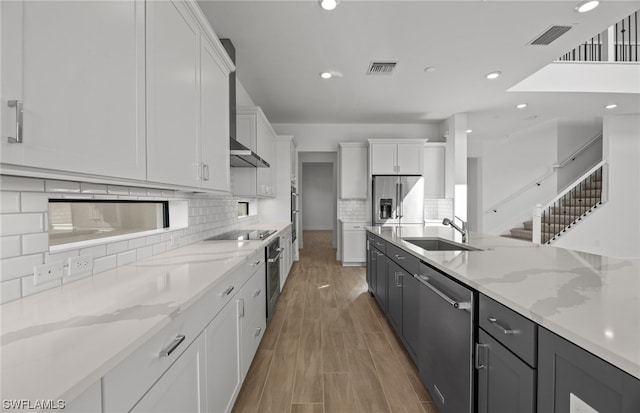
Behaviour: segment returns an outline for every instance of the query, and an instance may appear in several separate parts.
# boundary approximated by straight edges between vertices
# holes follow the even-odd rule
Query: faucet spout
[[[462,223],[462,227],[457,226],[453,221],[448,218],[444,218],[442,222],[443,225],[449,225],[456,230],[461,233],[462,237],[462,242],[464,243],[468,242],[468,227],[467,222],[463,221],[462,219],[458,218],[461,222]]]

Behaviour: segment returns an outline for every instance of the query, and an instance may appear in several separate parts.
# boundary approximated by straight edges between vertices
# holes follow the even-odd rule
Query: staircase
[[[541,209],[540,220],[540,244],[549,244],[579,222],[603,203],[602,178],[603,165],[599,165],[582,179],[561,194]],[[534,223],[533,219],[523,223],[523,227],[510,229],[510,237],[531,241],[534,239],[533,227]]]

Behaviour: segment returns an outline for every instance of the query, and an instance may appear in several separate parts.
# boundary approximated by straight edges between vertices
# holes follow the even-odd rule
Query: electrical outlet
[[[93,255],[82,255],[75,257],[69,257],[69,264],[68,275],[71,276],[78,274],[92,271],[93,265]]]
[[[34,266],[34,285],[38,285],[58,278],[62,278],[63,274],[64,266],[64,261],[59,261],[36,266]]]

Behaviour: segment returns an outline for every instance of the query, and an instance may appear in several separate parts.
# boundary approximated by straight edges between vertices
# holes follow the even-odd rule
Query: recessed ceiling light
[[[527,103],[523,103],[516,105],[516,108],[519,109],[523,109],[527,107],[528,106]]]
[[[606,109],[613,109],[617,107],[617,104],[608,104],[610,105],[606,105],[605,108]]]
[[[488,73],[486,76],[486,78],[492,80],[498,78],[501,74],[501,72],[499,71],[493,71],[495,72]]]
[[[473,130],[471,129],[467,129],[466,132],[468,134],[473,132]]]
[[[338,0],[319,0],[319,4],[322,9],[329,11],[334,10],[337,6],[338,4]]]
[[[583,13],[588,12],[594,9],[599,5],[599,1],[597,0],[586,0],[588,1],[583,1],[579,3],[578,4],[575,8],[574,10],[580,13]]]
[[[424,72],[431,73],[435,71],[437,69],[433,66],[429,66],[424,69]]]
[[[324,72],[320,73],[320,76],[324,79],[329,79],[333,76],[332,73],[328,72]]]

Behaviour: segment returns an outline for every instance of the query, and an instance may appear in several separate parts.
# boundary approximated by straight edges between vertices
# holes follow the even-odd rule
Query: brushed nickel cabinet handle
[[[160,357],[169,357],[181,343],[185,340],[186,336],[184,335],[179,335],[174,338],[174,339],[171,344],[161,351],[159,354]]]
[[[17,144],[23,143],[23,102],[19,100],[8,100],[8,107],[16,107],[16,137],[8,137],[8,142],[11,143],[19,143]]]
[[[488,317],[488,321],[503,333],[503,334],[508,335],[513,335],[518,333],[518,331],[504,327],[495,317]]]
[[[258,297],[261,293],[261,289],[259,289],[255,291],[253,295],[253,297]]]
[[[257,337],[261,334],[262,328],[260,327],[258,328],[257,328],[255,333],[254,336]]]
[[[219,295],[223,296],[226,296],[230,294],[234,289],[236,287],[232,286],[230,286]]]

